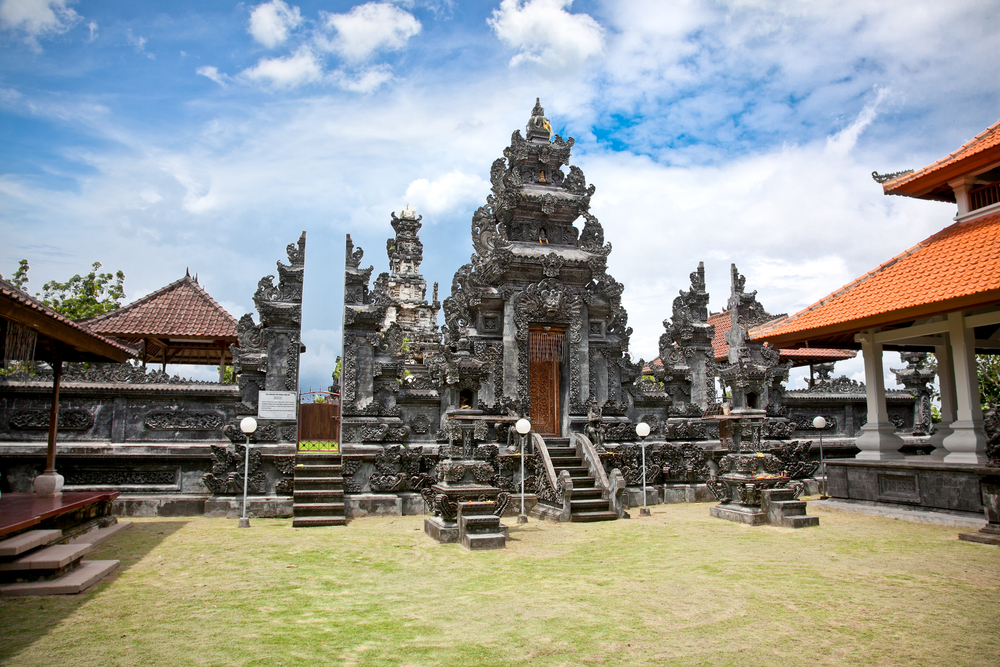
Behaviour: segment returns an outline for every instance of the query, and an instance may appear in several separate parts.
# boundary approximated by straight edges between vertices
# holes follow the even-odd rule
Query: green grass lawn
[[[422,532],[423,517],[364,518],[343,527],[292,529],[290,520],[253,519],[251,530],[237,530],[235,519],[143,519],[89,556],[122,560],[119,572],[80,596],[0,600],[0,665],[517,665],[1000,665],[1000,548],[958,541],[956,529],[809,508],[821,521],[820,527],[798,530],[745,526],[709,517],[707,504],[655,506],[651,517],[594,524],[510,523],[507,550],[472,553],[457,545],[439,545]]]

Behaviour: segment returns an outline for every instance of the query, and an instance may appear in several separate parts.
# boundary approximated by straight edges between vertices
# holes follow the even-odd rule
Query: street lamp
[[[243,506],[243,515],[239,522],[238,527],[243,528],[249,528],[250,524],[247,515],[247,494],[249,471],[250,436],[257,428],[257,421],[252,417],[245,417],[240,424],[241,431],[246,435],[246,447],[244,473]]]
[[[819,430],[820,454],[820,459],[823,489],[820,496],[821,500],[827,499],[826,491],[828,491],[824,458],[823,454],[822,431],[827,427],[827,422],[823,416],[816,416],[812,423],[814,428]]]
[[[646,422],[641,422],[636,425],[635,430],[637,435],[640,439],[640,443],[642,454],[642,482],[643,506],[640,511],[640,516],[651,516],[647,504],[646,475],[645,438],[650,434],[650,427]]]
[[[531,424],[529,420],[525,418],[520,418],[515,425],[515,429],[520,436],[521,444],[521,507],[521,511],[517,518],[517,524],[526,524],[528,519],[525,510],[525,450],[527,442],[527,437],[531,429]]]

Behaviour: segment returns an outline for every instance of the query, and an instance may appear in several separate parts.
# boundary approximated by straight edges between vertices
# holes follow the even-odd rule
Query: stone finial
[[[414,220],[416,219],[416,210],[410,207],[408,202],[405,207],[401,210],[400,217],[401,219]]]
[[[551,125],[548,119],[544,116],[545,112],[540,103],[540,99],[536,97],[536,103],[532,111],[532,115],[526,127],[526,132],[527,140],[542,139],[549,141],[551,137],[552,131]]]

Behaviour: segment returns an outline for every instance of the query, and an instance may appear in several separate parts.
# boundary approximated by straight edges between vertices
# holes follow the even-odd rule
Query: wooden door
[[[533,328],[529,329],[529,392],[531,403],[530,413],[533,430],[542,435],[557,436],[561,435],[559,376],[564,331],[551,328]]]
[[[335,451],[339,449],[339,430],[340,415],[339,394],[326,396],[325,402],[299,404],[299,450]]]

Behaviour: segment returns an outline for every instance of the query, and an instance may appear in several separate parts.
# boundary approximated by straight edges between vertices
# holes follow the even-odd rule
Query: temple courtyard
[[[426,539],[422,516],[362,517],[345,527],[292,529],[290,519],[253,519],[251,530],[238,530],[236,520],[195,517],[135,519],[134,526],[97,548],[90,557],[121,559],[117,573],[78,596],[0,599],[0,665],[591,665],[997,665],[1000,637],[991,629],[1000,612],[1000,561],[996,547],[958,541],[959,528],[838,512],[810,505],[823,526],[817,530],[756,527],[710,518],[708,503],[653,506],[651,516],[613,522],[511,525],[506,549],[480,553]]]

